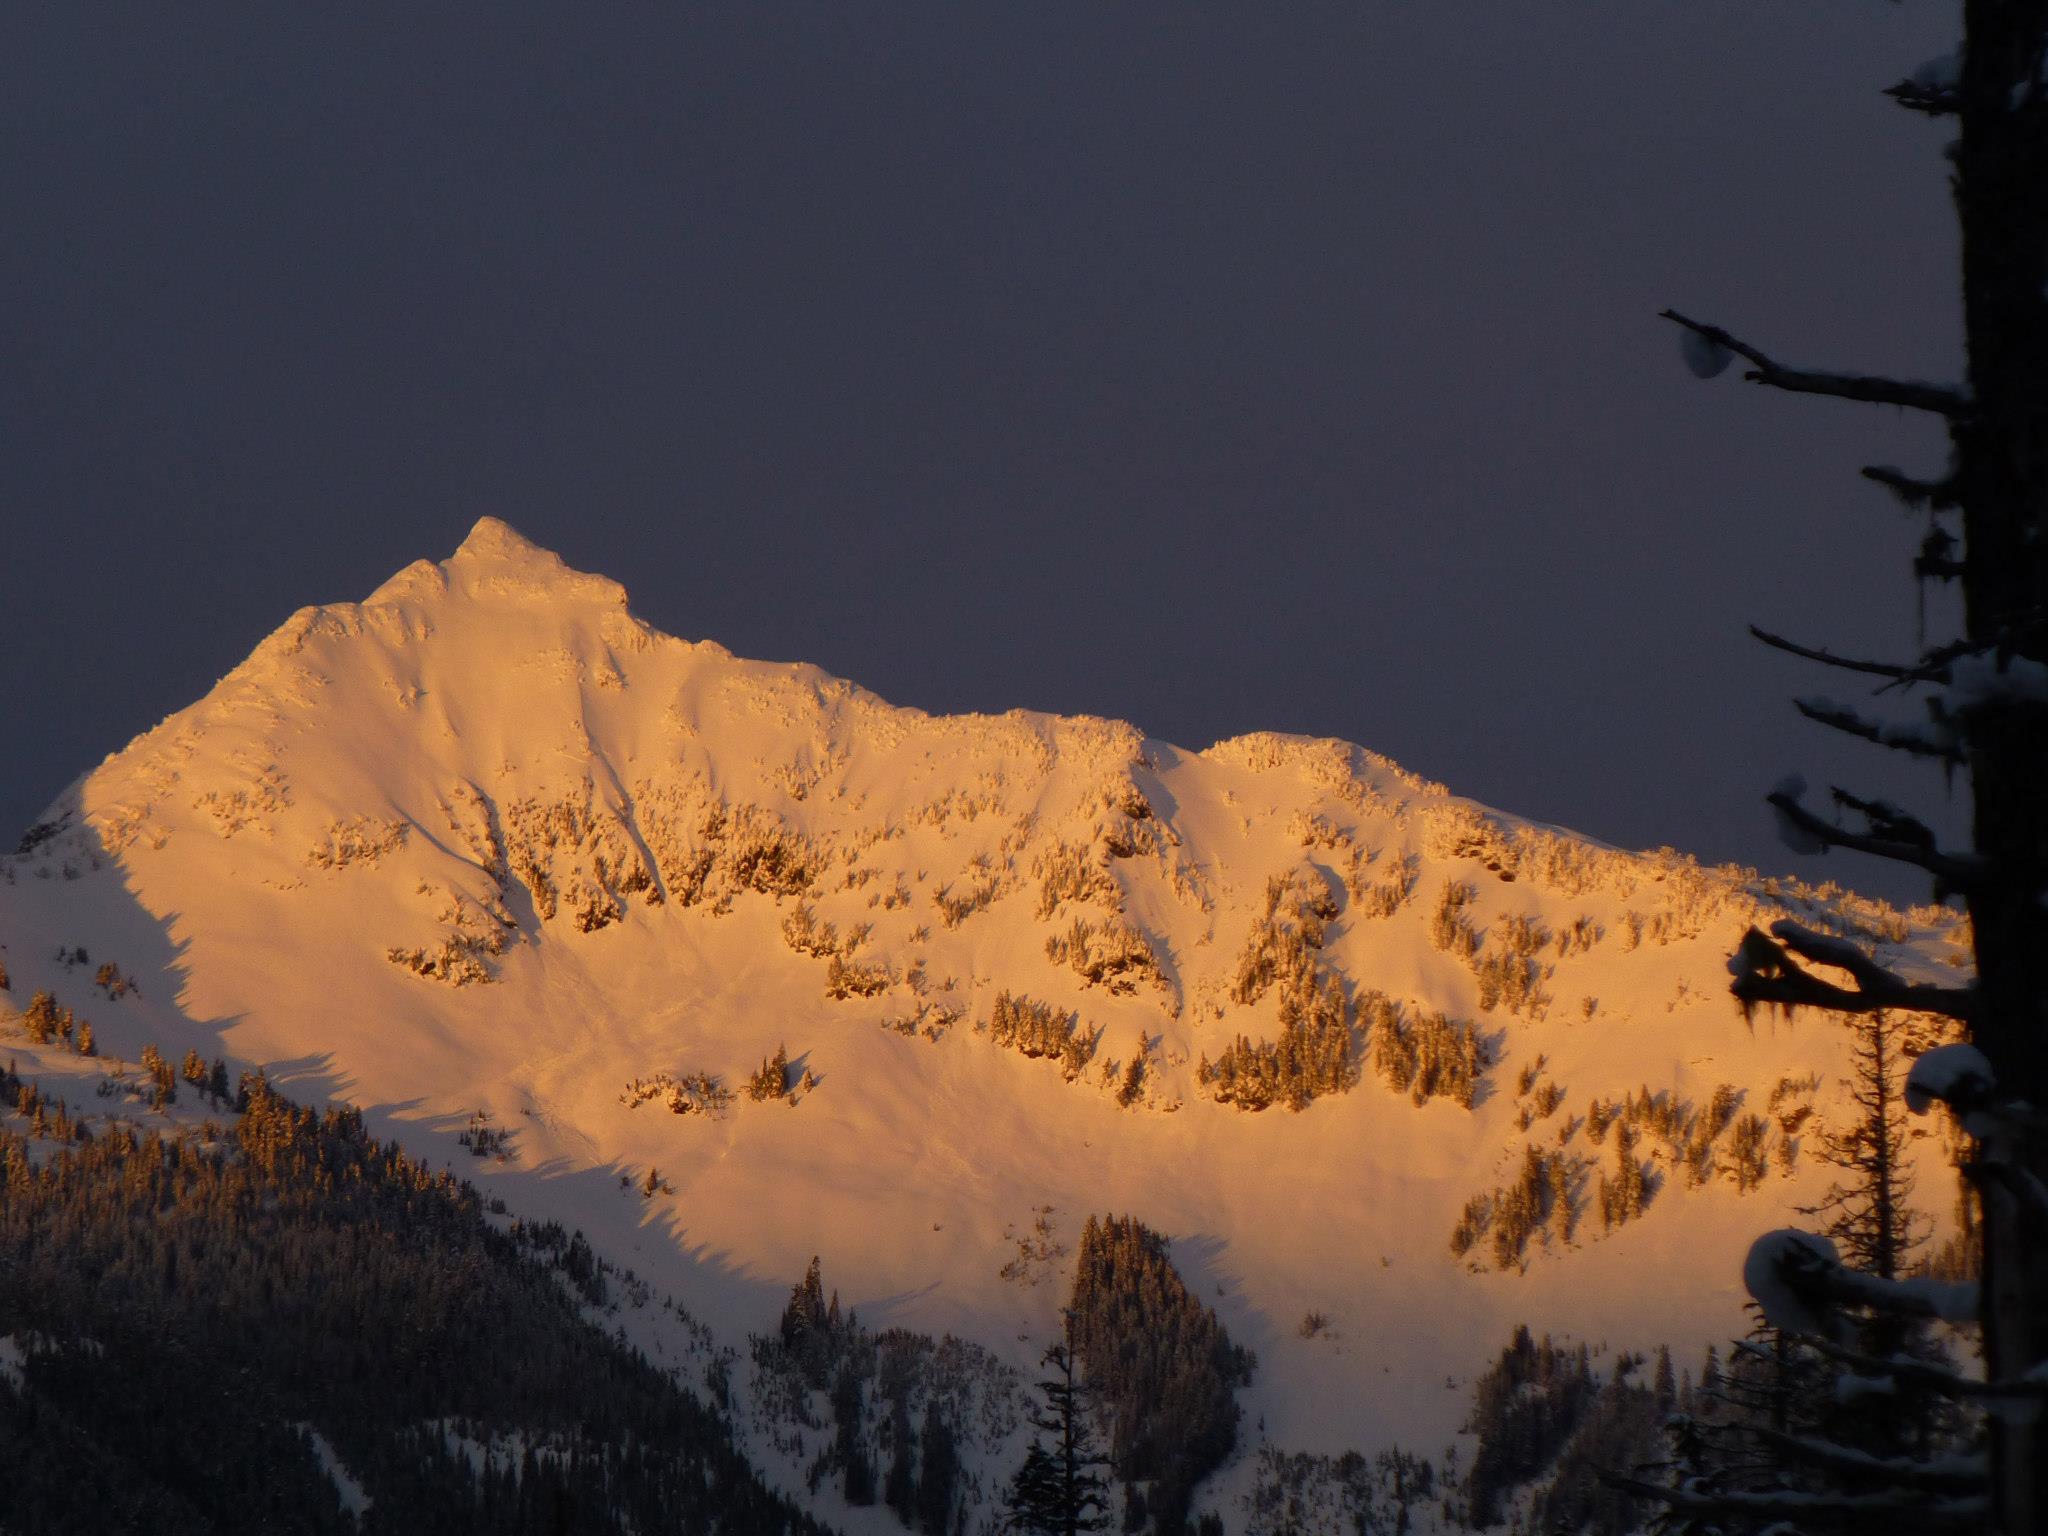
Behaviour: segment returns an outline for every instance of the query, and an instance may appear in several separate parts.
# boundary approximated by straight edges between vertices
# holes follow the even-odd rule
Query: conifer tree
[[[784,1349],[796,1363],[813,1390],[826,1386],[832,1362],[838,1352],[835,1334],[837,1297],[835,1291],[832,1310],[828,1312],[823,1287],[820,1259],[814,1255],[804,1277],[796,1284],[782,1314],[779,1330]]]
[[[873,1504],[875,1498],[874,1473],[862,1431],[864,1398],[862,1379],[851,1360],[842,1364],[833,1386],[832,1401],[837,1429],[835,1450],[843,1475],[843,1494],[848,1503],[857,1507]]]
[[[1821,1136],[1818,1157],[1851,1177],[1831,1184],[1819,1205],[1806,1213],[1827,1217],[1825,1229],[1846,1261],[1887,1281],[1899,1277],[1908,1256],[1925,1241],[1926,1221],[1908,1205],[1914,1182],[1906,1158],[1905,1105],[1903,1101],[1899,1022],[1883,1009],[1856,1020],[1849,1096],[1858,1116],[1848,1128]]]
[[[67,1010],[61,1009],[49,992],[40,990],[33,994],[30,1003],[21,1016],[22,1025],[32,1041],[38,1044],[48,1044],[58,1032],[61,1017]]]
[[[152,1080],[151,1107],[160,1109],[176,1100],[176,1082],[174,1070],[153,1042],[145,1044],[141,1056],[141,1066]]]
[[[947,1536],[953,1522],[956,1487],[959,1474],[959,1457],[951,1427],[940,1412],[936,1396],[928,1400],[919,1438],[920,1462],[916,1499],[917,1528],[926,1536]]]
[[[788,1060],[786,1045],[779,1044],[774,1056],[763,1059],[762,1064],[748,1081],[748,1096],[756,1102],[764,1102],[782,1097],[788,1090]]]
[[[1110,1507],[1104,1470],[1111,1464],[1099,1449],[1091,1419],[1093,1396],[1078,1374],[1073,1343],[1073,1313],[1063,1311],[1063,1337],[1048,1348],[1041,1360],[1050,1372],[1036,1383],[1040,1400],[1028,1416],[1036,1434],[1023,1464],[1013,1478],[1006,1501],[1004,1530],[1050,1536],[1078,1536],[1107,1528]]]
[[[917,1510],[914,1454],[907,1402],[899,1395],[891,1404],[890,1435],[892,1446],[891,1460],[883,1482],[883,1500],[906,1527],[914,1528]]]
[[[793,1346],[804,1332],[822,1329],[825,1311],[820,1257],[814,1255],[804,1276],[793,1289],[790,1300],[786,1305],[779,1324],[784,1346]]]

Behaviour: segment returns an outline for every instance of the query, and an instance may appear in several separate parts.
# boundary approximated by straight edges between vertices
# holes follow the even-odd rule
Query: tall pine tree
[[[1108,1483],[1103,1474],[1110,1461],[1099,1449],[1092,1421],[1093,1397],[1077,1372],[1073,1347],[1072,1311],[1064,1311],[1062,1339],[1048,1348],[1041,1360],[1051,1371],[1035,1384],[1042,1400],[1029,1417],[1036,1433],[1025,1461],[1013,1478],[1006,1503],[1005,1530],[1067,1536],[1102,1530],[1108,1525]]]

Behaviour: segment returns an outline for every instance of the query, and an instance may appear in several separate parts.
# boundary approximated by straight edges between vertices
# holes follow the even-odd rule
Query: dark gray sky
[[[1853,471],[1870,460],[1937,467],[1939,435],[1892,410],[1797,400],[1684,374],[1661,305],[1716,318],[1794,361],[1955,375],[1954,262],[1940,133],[1877,94],[1954,37],[1953,8],[1752,0],[1450,0],[1342,5],[833,4],[798,5],[12,7],[0,26],[0,825],[24,825],[70,777],[200,693],[298,605],[361,596],[414,557],[443,557],[484,512],[626,584],[644,618],[750,655],[812,660],[905,704],[1117,714],[1188,746],[1257,727],[1349,736],[1489,802],[1608,838],[1785,867],[1758,797],[1787,768],[1941,802],[1941,787],[1799,722],[1785,699],[1796,688],[1846,690],[1744,640],[1749,618],[1843,646],[1897,653],[1913,643],[1912,525]]]

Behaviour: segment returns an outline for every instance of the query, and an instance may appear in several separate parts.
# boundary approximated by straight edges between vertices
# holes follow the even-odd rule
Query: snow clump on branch
[[[1719,342],[1692,329],[1680,329],[1680,351],[1685,364],[1696,378],[1711,379],[1725,371],[1735,355]]]
[[[1830,1331],[1827,1281],[1842,1266],[1834,1243],[1824,1236],[1786,1227],[1764,1234],[1754,1242],[1744,1263],[1743,1276],[1745,1288],[1761,1309],[1768,1325],[1787,1332],[1826,1336]]]
[[[1984,1103],[1996,1085],[1991,1063],[1977,1047],[1963,1042],[1935,1047],[1917,1058],[1910,1070],[1903,1095],[1912,1113],[1926,1114],[1935,1102],[1946,1103],[1961,1113]]]
[[[1808,829],[1802,826],[1777,803],[1776,797],[1782,796],[1796,804],[1802,800],[1808,784],[1802,775],[1793,772],[1781,779],[1772,789],[1772,806],[1776,830],[1780,841],[1789,851],[1799,854],[1817,854],[1826,852],[1827,844]]]

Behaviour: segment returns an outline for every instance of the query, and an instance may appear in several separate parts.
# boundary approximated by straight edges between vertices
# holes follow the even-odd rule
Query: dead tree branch
[[[1906,505],[1916,510],[1943,511],[1959,507],[1957,484],[1952,477],[1935,482],[1911,477],[1892,466],[1864,466],[1860,472],[1863,477],[1889,489]]]
[[[1840,847],[1924,868],[1954,890],[1968,890],[1981,877],[1982,867],[1976,859],[1942,852],[1918,842],[1852,832],[1809,812],[1794,796],[1780,789],[1765,797],[1795,828],[1829,847]]]
[[[1906,982],[1845,941],[1813,933],[1790,921],[1773,923],[1773,938],[1752,927],[1747,931],[1730,966],[1735,978],[1730,990],[1747,1008],[1763,1003],[1787,1008],[1810,1007],[1860,1014],[1885,1009],[1919,1011],[1962,1020],[1973,1017],[1975,990]],[[1846,972],[1856,984],[1849,988],[1824,980],[1801,964],[1801,960]]]
[[[1795,708],[1807,719],[1869,742],[1918,756],[1958,765],[1967,762],[1966,754],[1953,740],[1921,730],[1870,720],[1843,706],[1821,699],[1794,699]]]
[[[1748,380],[1789,392],[1822,395],[1858,402],[1884,404],[1926,411],[1952,418],[1968,415],[1972,403],[1967,395],[1953,387],[1888,379],[1882,377],[1802,370],[1785,367],[1723,329],[1693,320],[1668,308],[1660,315],[1750,362],[1754,366],[1744,375]]]
[[[1843,670],[1895,679],[1903,679],[1912,670],[1903,665],[1846,658],[1821,648],[1802,645],[1751,624],[1747,629],[1753,637],[1766,645],[1800,657]]]
[[[1908,79],[1884,89],[1883,93],[1908,110],[1930,116],[1952,116],[1960,113],[1960,95],[1953,87],[1928,84]]]

